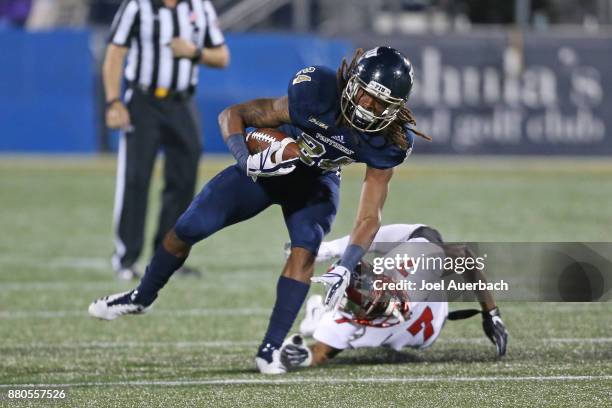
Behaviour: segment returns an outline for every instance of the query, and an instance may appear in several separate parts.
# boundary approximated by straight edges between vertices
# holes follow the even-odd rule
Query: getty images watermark
[[[380,256],[372,258],[372,274],[381,275],[389,271],[396,271],[395,275],[406,277],[416,275],[420,271],[427,271],[431,272],[442,271],[447,274],[453,274],[461,275],[467,272],[470,273],[477,272],[481,274],[486,267],[487,253],[480,256],[470,255],[468,251],[463,250],[464,256],[432,254],[428,255],[422,253],[417,256],[396,252],[388,256]],[[495,291],[509,291],[509,284],[502,279],[495,282],[490,282],[485,279],[480,279],[478,275],[474,281],[446,280],[432,280],[430,275],[426,277],[430,279],[419,279],[415,280],[403,279],[396,280],[374,279],[372,287],[376,290],[387,290],[394,291],[398,290],[419,291],[480,291],[484,290]],[[424,244],[417,244],[418,247]],[[406,250],[407,246],[401,249]]]
[[[487,290],[494,292],[497,300],[518,301],[562,301],[581,302],[608,301],[612,299],[612,243],[453,243],[407,242],[402,244],[392,243],[376,243],[380,250],[362,263],[371,286],[375,291],[409,291],[410,298],[430,298],[431,293],[436,293],[447,300],[467,301],[474,299],[474,292]]]

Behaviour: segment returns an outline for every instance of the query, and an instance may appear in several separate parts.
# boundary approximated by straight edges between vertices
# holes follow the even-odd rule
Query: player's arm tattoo
[[[243,133],[247,127],[264,128],[274,128],[286,123],[291,123],[288,105],[288,100],[287,95],[279,98],[262,98],[231,106],[225,109],[219,116],[219,124],[221,132],[225,140],[232,134]]]
[[[288,104],[288,99],[286,96],[276,99],[256,99],[240,105],[240,113],[246,127],[250,126],[259,128],[268,127],[277,127],[285,123],[290,123]]]

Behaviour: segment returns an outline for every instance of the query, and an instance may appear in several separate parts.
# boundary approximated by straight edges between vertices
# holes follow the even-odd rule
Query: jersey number
[[[427,306],[421,315],[407,330],[415,337],[420,331],[424,329],[424,341],[427,341],[434,333],[433,327],[431,323],[433,319],[433,314],[429,306]]]
[[[298,141],[298,145],[301,153],[300,160],[309,166],[315,165],[320,157],[324,155],[326,151],[324,145],[312,137],[304,133],[303,132]]]
[[[309,166],[315,165],[324,170],[329,171],[333,171],[338,170],[339,167],[353,163],[354,160],[346,156],[339,157],[333,160],[320,158],[326,153],[325,146],[320,142],[314,138],[304,133],[303,132],[298,141],[298,145],[300,149],[300,160]]]

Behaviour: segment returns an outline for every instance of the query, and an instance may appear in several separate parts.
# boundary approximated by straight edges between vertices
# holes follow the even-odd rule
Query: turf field
[[[111,222],[114,184],[113,158],[72,158],[0,157],[0,407],[18,403],[7,400],[8,390],[27,387],[64,389],[67,397],[57,403],[72,406],[451,406],[612,406],[612,304],[507,303],[500,306],[511,335],[508,356],[499,362],[493,358],[494,350],[482,333],[478,319],[449,323],[432,349],[397,353],[384,350],[345,352],[327,367],[297,372],[281,377],[263,377],[255,373],[252,357],[266,327],[276,280],[283,261],[282,248],[287,236],[278,207],[270,209],[252,221],[231,227],[196,247],[189,263],[206,271],[203,279],[172,279],[148,316],[123,318],[109,324],[87,317],[87,304],[96,297],[131,288],[114,280],[108,260],[112,249]],[[384,222],[424,222],[439,228],[448,240],[513,241],[612,241],[612,164],[609,160],[468,158],[416,157],[396,172],[384,215]],[[363,169],[347,168],[343,177],[341,210],[331,234],[334,238],[349,232],[357,204]],[[206,181],[228,161],[224,159],[204,159],[200,181]],[[151,211],[149,235],[158,209],[155,199]],[[51,404],[50,400],[36,402],[32,406]],[[151,193],[157,195],[161,186],[157,183]]]

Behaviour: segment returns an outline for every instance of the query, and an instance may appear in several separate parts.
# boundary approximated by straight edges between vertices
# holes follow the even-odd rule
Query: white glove
[[[255,182],[258,177],[267,177],[285,175],[290,173],[295,169],[298,158],[282,161],[282,157],[285,146],[292,141],[290,138],[286,138],[281,142],[275,141],[266,149],[258,153],[249,156],[247,160],[247,173]]]
[[[317,277],[312,277],[311,280],[314,283],[322,283],[326,286],[327,290],[323,303],[327,311],[333,311],[337,310],[344,295],[346,290],[350,283],[351,274],[349,270],[343,266],[337,265],[331,268],[328,272],[321,276]]]

